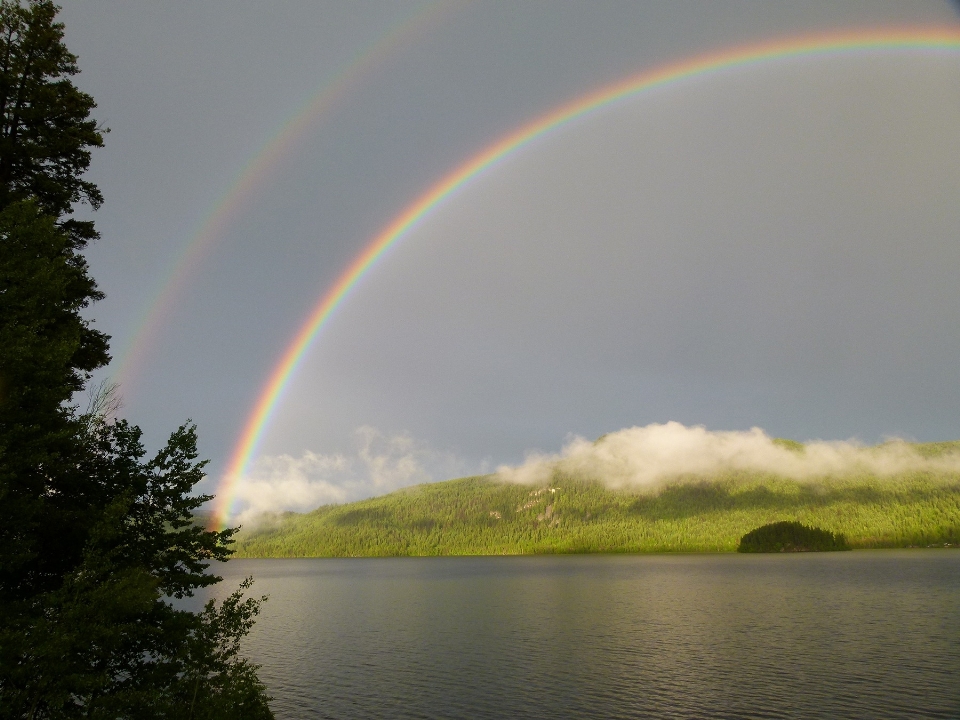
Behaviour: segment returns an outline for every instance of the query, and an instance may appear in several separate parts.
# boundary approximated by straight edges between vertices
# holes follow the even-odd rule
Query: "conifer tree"
[[[266,694],[253,666],[239,654],[239,641],[249,631],[263,599],[243,598],[249,581],[219,605],[209,603],[198,613],[172,603],[221,580],[208,572],[208,561],[228,559],[232,531],[210,532],[193,523],[192,513],[209,498],[190,494],[203,475],[204,462],[197,460],[195,427],[185,423],[153,458],[146,458],[139,428],[111,417],[109,391],[81,413],[75,396],[88,385],[92,372],[109,362],[109,339],[81,316],[81,311],[102,297],[80,251],[97,235],[92,223],[71,218],[76,202],[100,206],[100,190],[81,176],[89,165],[91,148],[102,146],[102,133],[89,116],[96,104],[69,80],[78,71],[75,58],[63,44],[63,26],[55,21],[58,9],[50,0],[0,1],[0,718],[270,718]]]
[[[96,209],[102,202],[101,193],[93,183],[81,177],[90,164],[91,148],[103,146],[102,132],[89,114],[97,106],[91,96],[82,92],[69,79],[78,72],[77,59],[63,44],[63,25],[54,21],[59,8],[49,0],[35,0],[25,5],[5,0],[0,5],[0,208],[18,200],[32,197],[45,213],[57,218],[68,231],[74,249],[78,250],[96,236],[92,222],[70,219],[74,204],[83,200]]]

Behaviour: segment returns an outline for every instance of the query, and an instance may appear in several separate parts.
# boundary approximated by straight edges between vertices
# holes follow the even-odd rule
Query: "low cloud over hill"
[[[894,439],[876,447],[865,447],[852,441],[816,441],[803,444],[771,438],[760,428],[743,431],[710,431],[701,426],[688,427],[676,422],[623,429],[606,435],[594,442],[577,436],[556,455],[531,454],[524,463],[516,467],[502,466],[496,471],[502,479],[527,484],[546,483],[557,470],[573,476],[600,480],[613,488],[652,486],[683,476],[709,477],[733,471],[761,472],[801,480],[816,477],[864,474],[887,476],[914,471],[960,471],[960,445],[917,445]]]

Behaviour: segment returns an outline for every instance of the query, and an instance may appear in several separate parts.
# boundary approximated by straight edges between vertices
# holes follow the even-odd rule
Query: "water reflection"
[[[271,595],[247,647],[272,693],[279,718],[504,718],[639,718],[751,717],[760,718],[958,718],[960,710],[960,551],[878,551],[780,556],[690,555],[274,560],[236,560],[224,566],[224,592],[249,573],[257,577],[256,591]]]

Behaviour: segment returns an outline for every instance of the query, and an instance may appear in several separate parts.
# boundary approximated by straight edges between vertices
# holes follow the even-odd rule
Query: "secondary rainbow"
[[[339,102],[369,74],[383,66],[386,60],[403,48],[412,44],[458,6],[443,0],[425,4],[410,16],[397,23],[370,45],[359,52],[342,69],[326,82],[289,118],[277,130],[251,158],[217,201],[192,238],[181,250],[168,273],[162,277],[145,309],[136,322],[134,332],[118,353],[114,379],[127,393],[133,388],[137,376],[158,341],[162,328],[167,325],[190,277],[231,225],[308,133],[315,128],[320,119],[337,107]]]
[[[213,515],[215,525],[223,529],[229,520],[237,487],[246,473],[285,389],[322,328],[365,274],[435,207],[468,182],[514,151],[573,120],[629,97],[686,79],[765,62],[807,57],[878,51],[887,52],[960,52],[960,29],[949,27],[871,29],[779,39],[698,56],[640,73],[593,91],[561,106],[512,132],[466,161],[430,188],[382,230],[352,262],[320,299],[272,371],[244,426],[218,489]]]

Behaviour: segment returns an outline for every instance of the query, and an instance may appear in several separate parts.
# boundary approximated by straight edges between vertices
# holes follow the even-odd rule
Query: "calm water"
[[[271,595],[247,647],[272,695],[279,718],[960,718],[960,550],[854,552],[781,556],[695,555],[384,559],[233,560],[223,568],[229,587],[249,573],[258,578],[254,590]]]

